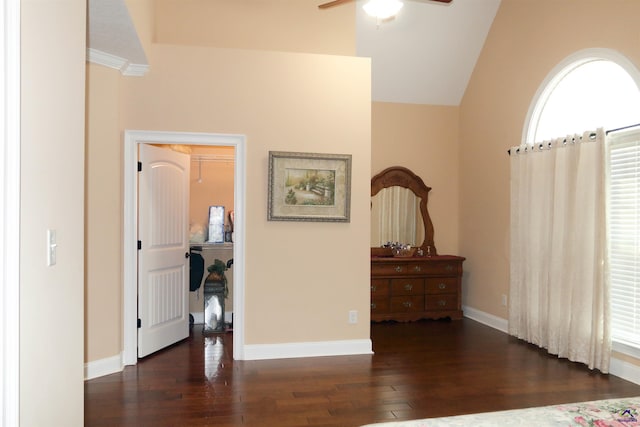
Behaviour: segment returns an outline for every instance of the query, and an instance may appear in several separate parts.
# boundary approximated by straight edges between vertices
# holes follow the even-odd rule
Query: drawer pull
[[[400,272],[402,271],[402,267],[400,266],[396,266],[395,269],[396,272]]]
[[[375,292],[377,291],[377,287],[376,285],[372,285],[371,288],[371,292]]]
[[[413,288],[412,284],[405,284],[404,289],[407,291],[411,291]]]
[[[445,266],[445,270],[448,272],[454,271],[453,270],[453,266],[449,264]]]
[[[421,272],[421,266],[418,265],[414,267],[414,270],[417,272]]]
[[[376,309],[377,307],[378,306],[374,303],[371,303],[371,309]]]
[[[438,305],[442,307],[446,306],[446,300],[439,300],[438,303]]]
[[[412,306],[412,302],[408,301],[404,301],[406,302],[403,302],[403,306],[407,308],[413,307]]]
[[[446,289],[446,287],[447,287],[445,283],[440,283],[438,286],[438,288],[442,290]]]

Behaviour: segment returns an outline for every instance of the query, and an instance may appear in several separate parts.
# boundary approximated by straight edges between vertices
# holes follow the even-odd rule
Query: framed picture
[[[224,223],[225,219],[224,212],[224,206],[209,206],[209,222],[208,243],[224,243]]]
[[[350,214],[351,155],[284,152],[271,151],[269,155],[268,206],[268,221],[305,221],[350,222]]]

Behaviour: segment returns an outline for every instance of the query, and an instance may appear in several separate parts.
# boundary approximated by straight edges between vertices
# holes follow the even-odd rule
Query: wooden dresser
[[[410,321],[421,319],[434,319],[448,317],[452,319],[462,319],[461,298],[461,292],[462,264],[465,258],[456,256],[442,255],[428,257],[371,257],[371,321],[383,321],[387,320]]]

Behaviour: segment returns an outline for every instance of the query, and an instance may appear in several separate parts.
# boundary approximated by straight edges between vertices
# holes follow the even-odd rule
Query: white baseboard
[[[473,308],[468,306],[463,306],[464,317],[466,317],[508,334],[508,320],[504,319],[482,311]]]
[[[85,362],[84,372],[85,380],[88,380],[122,371],[124,367],[123,357],[122,353],[106,358],[86,363]]]
[[[320,342],[306,342],[275,344],[267,344],[245,345],[244,360],[259,360],[274,359],[327,356],[350,355],[373,354],[371,339],[364,339],[362,340],[347,340]]]
[[[471,319],[479,322],[505,333],[508,333],[508,320],[484,312],[467,306],[463,307],[464,316]],[[628,381],[632,382],[636,384],[640,384],[640,366],[612,357],[610,363],[609,371],[611,375],[614,375]]]
[[[626,380],[640,385],[640,366],[632,364],[623,360],[612,357],[610,363],[610,373]]]

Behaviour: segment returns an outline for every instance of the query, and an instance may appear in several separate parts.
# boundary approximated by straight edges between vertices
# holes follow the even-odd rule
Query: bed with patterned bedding
[[[365,427],[490,427],[508,427],[517,426],[540,427],[562,427],[585,426],[608,427],[640,427],[640,397],[611,399],[558,405],[494,412],[407,421],[389,422],[369,425]]]

